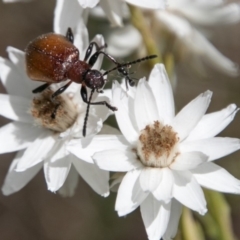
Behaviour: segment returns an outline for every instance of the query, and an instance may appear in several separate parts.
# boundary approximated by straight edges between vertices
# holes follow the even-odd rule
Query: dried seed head
[[[138,141],[137,148],[137,152],[139,159],[145,166],[154,167],[168,167],[174,160],[178,154],[178,145],[179,139],[176,132],[174,132],[171,126],[167,125],[162,125],[159,121],[155,121],[153,125],[147,125],[142,131]]]
[[[50,90],[46,90],[33,99],[32,106],[30,111],[35,120],[37,124],[52,130],[56,132],[63,132],[73,125],[77,117],[78,113],[76,105],[73,102],[66,94],[62,94],[58,96],[52,102],[51,97],[54,91]],[[52,115],[55,111],[55,116],[53,119]]]

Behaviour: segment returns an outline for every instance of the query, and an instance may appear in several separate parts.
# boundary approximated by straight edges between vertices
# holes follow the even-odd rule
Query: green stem
[[[236,240],[236,238],[234,235],[232,228],[230,212],[230,209],[228,204],[224,197],[221,193],[215,192],[208,190],[204,190],[205,194],[208,204],[208,206],[209,212],[217,224],[219,236],[218,237],[219,240]]]
[[[148,55],[153,55],[157,54],[159,56],[156,58],[152,59],[152,61],[149,61],[149,64],[151,64],[151,68],[157,63],[162,62],[162,58],[159,53],[157,46],[153,38],[153,36],[150,30],[150,27],[146,22],[142,12],[140,9],[132,5],[128,5],[131,13],[131,21],[134,27],[139,30],[139,31],[141,35],[145,46],[147,50]]]
[[[194,219],[191,212],[192,211],[187,208],[184,208],[181,220],[181,225],[182,239],[185,240],[205,240],[204,235],[200,224],[194,220]]]
[[[163,58],[163,62],[164,64],[169,77],[170,81],[173,84],[172,80],[173,81],[175,66],[174,58],[173,54],[169,52],[169,53],[164,54]]]
[[[207,215],[202,216],[197,213],[193,216],[195,216],[201,224],[206,237],[210,239],[214,239],[217,240],[218,238],[219,233],[218,231],[218,227],[215,221],[209,213],[205,214]]]

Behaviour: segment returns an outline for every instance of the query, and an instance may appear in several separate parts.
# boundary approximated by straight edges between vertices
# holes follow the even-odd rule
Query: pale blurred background
[[[70,198],[63,198],[58,194],[48,192],[42,171],[21,191],[10,196],[4,196],[0,192],[0,239],[3,240],[78,240],[141,240],[147,239],[144,227],[138,210],[126,217],[119,218],[114,210],[115,193],[106,199],[101,197],[91,190],[83,180],[80,180],[75,196]],[[5,50],[7,46],[13,46],[23,51],[29,41],[41,34],[51,32],[53,28],[53,13],[55,4],[55,0],[38,0],[28,3],[3,4],[0,0],[0,56],[7,57]],[[178,82],[176,90],[176,97],[175,102],[178,110],[200,93],[208,89],[213,91],[213,96],[209,111],[216,111],[221,109],[232,103],[236,103],[240,107],[240,77],[236,78],[231,78],[219,75],[212,75],[207,79],[202,79],[194,75],[193,72],[188,71],[188,66],[181,65],[178,69]],[[231,26],[218,28],[214,30],[214,34],[212,41],[217,48],[224,54],[236,63],[240,64],[240,24]],[[240,151],[227,157],[217,162],[222,165],[236,177],[240,178]],[[240,196],[226,195],[232,207],[232,218],[236,235],[240,238]],[[240,137],[240,113],[238,113],[234,121],[227,129],[222,132],[221,136]],[[5,154],[0,156],[0,186],[2,184],[14,154]],[[0,127],[9,121],[0,116]],[[0,83],[0,92],[5,93],[5,91]],[[91,20],[90,22],[90,32],[91,30]],[[102,33],[100,29],[98,33]]]

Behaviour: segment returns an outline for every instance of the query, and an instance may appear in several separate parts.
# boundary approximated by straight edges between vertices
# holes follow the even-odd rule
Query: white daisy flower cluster
[[[88,184],[98,193],[106,197],[109,193],[108,186],[109,175],[107,171],[127,173],[114,180],[113,185],[119,184],[115,209],[121,217],[128,214],[140,206],[142,216],[149,240],[170,239],[176,235],[182,204],[204,215],[207,211],[205,198],[201,186],[218,191],[239,194],[240,190],[240,181],[235,178],[213,161],[240,149],[240,139],[230,138],[214,137],[219,133],[232,121],[238,109],[234,103],[218,112],[205,114],[211,100],[212,92],[208,91],[200,95],[188,104],[175,117],[174,101],[171,87],[163,65],[159,64],[154,67],[148,81],[144,78],[140,80],[136,88],[131,88],[128,93],[116,82],[112,85],[113,102],[117,107],[116,118],[122,134],[97,135],[108,114],[98,107],[92,109],[88,130],[93,137],[83,139],[80,135],[84,113],[86,107],[77,95],[79,91],[62,94],[59,100],[63,109],[59,109],[54,124],[49,115],[53,109],[49,104],[49,94],[53,89],[45,92],[39,97],[33,97],[31,91],[34,83],[28,79],[23,69],[24,53],[12,48],[8,48],[10,60],[1,59],[0,65],[1,79],[9,94],[1,94],[1,115],[14,121],[0,128],[1,153],[19,151],[11,165],[3,186],[2,190],[5,195],[18,191],[28,183],[35,175],[43,167],[49,191],[57,191],[62,187],[68,175],[72,164]],[[71,185],[73,189],[76,185],[76,180]]]
[[[39,84],[29,79],[25,70],[25,53],[12,47],[8,47],[9,60],[0,57],[0,77],[3,85],[9,94],[0,94],[1,109],[0,115],[14,121],[0,128],[0,154],[18,151],[18,152],[10,167],[2,189],[3,193],[7,195],[14,193],[22,188],[43,168],[46,181],[49,190],[55,192],[59,190],[64,195],[73,195],[78,180],[77,173],[98,193],[103,196],[107,196],[109,192],[108,182],[109,178],[108,172],[99,169],[87,155],[80,160],[74,155],[67,150],[67,146],[74,139],[81,141],[83,124],[87,105],[85,104],[80,96],[80,85],[74,83],[62,94],[55,99],[60,105],[53,120],[51,116],[56,106],[51,100],[51,95],[59,88],[59,84],[52,85],[50,89],[39,95],[32,94],[32,90],[36,88]],[[88,136],[92,136],[98,133],[103,128],[103,123],[109,115],[109,110],[104,106],[92,106],[90,109],[87,128]],[[98,96],[94,95],[94,101],[109,101],[107,96],[102,95]],[[100,46],[104,46],[103,36],[97,35],[93,41],[97,42]],[[71,184],[64,185],[71,169]],[[101,66],[102,58],[99,58],[95,65],[97,68]],[[81,39],[87,38],[84,30]],[[77,37],[74,41],[78,41]]]
[[[165,51],[169,51],[173,52],[177,62],[187,62],[192,68],[202,75],[206,76],[208,67],[210,67],[221,73],[231,76],[238,76],[239,72],[238,66],[217,50],[214,46],[205,36],[206,31],[206,27],[223,26],[238,23],[240,20],[240,3],[228,3],[224,0],[209,1],[201,0],[192,1],[194,0],[168,0],[167,3],[166,11],[159,10],[154,12],[153,20],[157,22],[154,24],[156,33],[157,32],[161,35],[162,46],[167,46],[161,50]],[[209,33],[206,35],[210,35],[210,29],[208,29]]]
[[[102,141],[107,143],[103,149],[93,155],[94,162],[102,169],[117,172],[127,173],[114,180],[113,185],[120,184],[117,195],[115,209],[121,217],[128,214],[140,206],[141,213],[149,240],[172,239],[176,234],[182,206],[183,205],[203,215],[207,212],[206,201],[201,186],[218,191],[236,194],[240,194],[240,181],[235,178],[224,169],[212,162],[235,151],[240,149],[240,139],[216,137],[233,119],[238,109],[234,103],[216,113],[205,114],[211,100],[212,92],[206,91],[187,104],[176,116],[172,91],[166,72],[163,65],[157,64],[152,71],[148,81],[141,79],[138,84],[137,88],[132,90],[130,95],[115,81],[113,88],[113,102],[119,108],[115,115],[120,129],[123,135],[115,135],[95,136],[93,142],[94,146],[102,145]]]
[[[63,83],[53,84],[41,93],[32,95],[32,90],[40,85],[27,76],[25,66],[25,53],[12,47],[7,48],[9,59],[0,58],[0,79],[8,94],[0,93],[0,115],[12,121],[0,128],[0,154],[16,152],[5,179],[2,189],[3,195],[10,195],[22,189],[39,171],[43,169],[48,190],[67,196],[73,196],[80,175],[97,194],[107,197],[112,189],[117,191],[115,209],[120,217],[128,215],[139,207],[147,235],[149,240],[170,240],[176,236],[183,206],[204,215],[207,211],[207,204],[202,187],[224,193],[240,194],[240,181],[214,162],[240,149],[240,139],[216,136],[232,122],[239,109],[234,103],[216,112],[206,113],[212,99],[212,92],[208,90],[198,96],[176,114],[172,88],[164,65],[159,63],[154,66],[148,79],[142,77],[135,86],[126,88],[126,84],[113,83],[112,89],[104,89],[104,94],[100,91],[93,96],[93,101],[106,101],[118,109],[115,113],[118,130],[103,124],[112,112],[105,106],[91,105],[90,110],[79,94],[81,85],[74,83],[56,99],[59,106],[56,111],[56,106],[51,96]],[[240,21],[240,11],[239,4],[228,4],[223,0],[206,1],[202,0],[154,0],[150,1],[122,0],[57,0],[55,11],[54,32],[65,35],[67,28],[71,27],[74,32],[74,45],[79,49],[81,60],[89,44],[87,30],[85,26],[90,9],[100,5],[113,26],[122,26],[127,3],[142,8],[154,23],[152,28],[156,33],[160,32],[164,43],[163,55],[169,51],[174,55],[175,61],[188,60],[192,67],[205,75],[205,64],[234,77],[238,74],[238,67],[218,51],[201,32],[200,27],[235,23]],[[109,50],[117,38],[122,41],[111,49],[122,47],[116,54],[124,56],[137,46],[143,44],[140,35],[132,25],[117,31],[110,42]],[[99,46],[105,46],[105,41],[100,34],[93,39]],[[85,119],[85,115],[89,111],[86,136],[82,135]],[[92,68],[100,70],[103,56],[101,56]],[[111,173],[113,178],[109,184]],[[171,49],[167,43],[171,42]],[[56,116],[52,117],[54,111]]]
[[[152,30],[152,34],[157,40],[157,44],[163,54],[173,53],[176,63],[185,62],[196,72],[206,77],[208,71],[212,69],[218,72],[234,77],[239,76],[239,70],[237,65],[225,56],[209,41],[205,35],[211,35],[209,27],[214,27],[234,24],[240,22],[240,7],[239,3],[229,3],[225,0],[210,1],[198,0],[197,1],[189,0],[129,1],[122,1],[118,0],[110,1],[106,0],[96,1],[76,1],[58,0],[55,8],[54,31],[64,34],[70,23],[72,27],[80,21],[87,21],[89,9],[91,9],[95,16],[98,16],[96,6],[101,7],[112,26],[122,26],[122,28],[111,29],[106,35],[107,41],[110,47],[108,52],[118,57],[123,57],[128,55],[139,48],[144,48],[142,38],[137,29],[131,25],[127,24],[123,26],[123,17],[129,19],[129,12],[126,3],[140,7],[147,12],[148,20],[150,22],[149,26]],[[132,38],[132,42],[127,40]],[[71,16],[68,15],[70,10]],[[208,30],[209,34],[205,34]]]
[[[76,31],[80,21],[86,24],[90,12],[94,16],[107,17],[113,27],[123,27],[120,29],[115,29],[109,30],[106,34],[108,44],[110,45],[109,52],[117,57],[123,57],[127,56],[138,49],[139,47],[144,48],[141,36],[136,28],[129,24],[123,25],[123,18],[129,19],[129,12],[127,4],[139,7],[143,10],[147,12],[148,20],[151,24],[149,26],[157,39],[160,50],[163,54],[173,53],[176,63],[183,62],[189,64],[194,71],[206,77],[208,70],[212,69],[218,72],[234,77],[239,76],[239,70],[237,65],[225,56],[209,41],[205,35],[211,35],[209,30],[203,30],[207,27],[213,27],[234,24],[240,22],[240,7],[239,3],[230,3],[226,0],[219,0],[211,1],[199,0],[195,1],[191,0],[153,0],[149,1],[143,0],[80,0],[56,0],[54,23],[54,32],[64,34],[70,25]],[[3,0],[6,2],[28,1],[30,0]],[[127,41],[130,37],[133,41]]]

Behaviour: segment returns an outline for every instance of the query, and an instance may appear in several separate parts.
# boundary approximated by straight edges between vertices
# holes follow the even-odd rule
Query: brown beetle
[[[92,97],[95,90],[101,94],[105,83],[104,76],[115,69],[124,76],[127,84],[127,80],[131,86],[134,85],[133,81],[129,78],[128,73],[125,68],[130,66],[135,63],[156,57],[156,55],[149,56],[135,61],[122,64],[118,63],[113,57],[100,50],[107,46],[103,46],[99,47],[96,42],[91,42],[87,50],[83,61],[79,60],[79,50],[73,45],[74,37],[70,28],[68,28],[66,36],[58,34],[52,33],[45,34],[38,37],[29,43],[25,51],[26,53],[26,67],[29,78],[36,81],[46,82],[46,83],[33,90],[33,93],[39,93],[43,91],[53,83],[58,83],[69,79],[69,81],[63,86],[53,93],[52,98],[53,102],[56,97],[67,89],[72,82],[82,84],[80,93],[84,102],[88,104],[84,121],[83,132],[83,136],[86,136],[86,129],[89,110],[90,105],[104,105],[113,111],[118,109],[105,101],[95,102],[91,102]],[[97,60],[100,54],[104,55],[117,65],[112,69],[107,71],[103,74],[99,71],[95,69],[91,69]],[[89,99],[88,99],[86,86],[91,89],[91,93]],[[55,110],[52,114],[52,118],[54,118],[58,107],[57,105]],[[96,52],[91,56],[94,45],[96,48]]]

